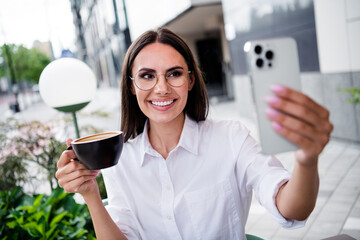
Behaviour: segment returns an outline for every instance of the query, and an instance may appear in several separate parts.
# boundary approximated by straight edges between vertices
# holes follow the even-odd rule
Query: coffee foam
[[[97,141],[104,139],[110,138],[118,135],[122,133],[116,132],[110,132],[108,133],[101,133],[85,137],[75,140],[74,143],[84,143],[88,142]]]

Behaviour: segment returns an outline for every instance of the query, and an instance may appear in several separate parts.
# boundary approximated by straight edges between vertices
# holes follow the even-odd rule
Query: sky
[[[69,49],[73,51],[75,50],[75,29],[73,23],[73,18],[71,10],[70,0],[0,0],[0,45],[7,43],[21,44],[29,48],[33,47],[33,43],[36,39],[42,42],[50,41],[52,42],[54,54],[56,58],[60,56],[62,49]]]

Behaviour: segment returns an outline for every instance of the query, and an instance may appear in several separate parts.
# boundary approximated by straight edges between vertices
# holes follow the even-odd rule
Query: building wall
[[[360,1],[356,0],[333,0],[329,1],[321,0],[314,0],[314,7],[316,19],[316,26],[320,65],[320,71],[319,78],[310,81],[316,81],[322,90],[314,89],[314,93],[323,97],[323,104],[330,110],[331,114],[330,118],[335,126],[333,136],[353,141],[360,142],[360,104],[356,105],[348,103],[350,95],[340,92],[339,89],[350,88],[356,87],[360,89]]]
[[[148,30],[156,28],[162,26],[168,22],[173,19],[191,6],[191,0],[165,0],[167,1],[159,0],[148,1],[146,0],[125,0],[126,6],[128,13],[128,18],[129,26],[131,34],[131,39],[134,40],[144,32]]]
[[[314,3],[315,8],[318,40],[320,64],[322,74],[323,73],[334,73],[345,72],[360,71],[360,1],[356,0],[333,0],[329,1],[325,0],[315,0]]]
[[[314,13],[314,7],[311,0],[245,0],[241,1],[233,0],[222,0],[223,6],[226,33],[230,46],[233,65],[237,65],[234,68],[234,74],[246,74],[247,70],[246,68],[245,55],[243,48],[246,41],[250,40],[285,36],[292,37],[296,40],[298,47],[301,72],[319,71],[319,65],[317,49],[315,20]]]
[[[360,141],[360,120],[359,105],[351,105],[348,101],[349,95],[338,91],[342,88],[360,87],[360,26],[360,1],[356,0],[239,0],[221,0],[225,24],[221,28],[221,38],[226,37],[227,41],[222,41],[223,49],[230,49],[230,51],[223,51],[223,61],[228,63],[232,73],[232,78],[226,86],[232,90],[227,93],[231,99],[233,95],[238,105],[238,111],[245,117],[255,119],[250,82],[248,77],[243,46],[246,41],[255,39],[288,36],[292,37],[296,40],[298,48],[302,88],[305,93],[329,109],[331,113],[330,119],[335,127],[332,136],[351,141]],[[176,0],[162,1],[126,0],[131,33],[131,38],[134,39],[146,30],[156,28],[176,19],[194,6],[220,2],[213,0]],[[194,50],[194,39],[198,38],[201,33],[195,36],[187,35],[183,36]]]
[[[72,0],[72,8],[77,36],[77,49],[78,47],[77,57],[86,62],[94,71],[98,81],[98,85],[102,85],[114,87],[118,87],[120,83],[121,67],[126,50],[130,43],[130,39],[125,9],[123,0]]]
[[[360,28],[359,7],[360,1],[356,0],[303,0],[262,0],[248,1],[222,0],[223,5],[226,35],[229,42],[232,61],[234,92],[239,111],[244,116],[255,120],[250,81],[248,77],[243,49],[243,45],[247,40],[261,38],[285,36],[293,37],[298,44],[302,90],[311,97],[330,110],[330,120],[335,126],[332,136],[341,139],[360,142],[360,105],[353,105],[348,102],[349,95],[343,93],[338,90],[342,88],[360,87],[359,61],[360,55]]]

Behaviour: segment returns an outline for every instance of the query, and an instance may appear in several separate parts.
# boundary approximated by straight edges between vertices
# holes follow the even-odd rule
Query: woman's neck
[[[158,153],[162,155],[164,159],[168,159],[167,158],[171,150],[172,150],[176,147],[180,139],[184,124],[185,120],[185,115],[182,113],[176,118],[170,122],[166,123],[157,123],[150,120],[149,137],[149,141],[152,146]]]

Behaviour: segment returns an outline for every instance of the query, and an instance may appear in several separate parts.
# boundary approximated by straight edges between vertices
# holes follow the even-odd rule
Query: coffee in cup
[[[121,154],[123,145],[123,132],[119,131],[100,133],[80,138],[72,141],[71,145],[77,157],[77,159],[91,170],[97,170],[107,168],[113,166],[117,164]]]

